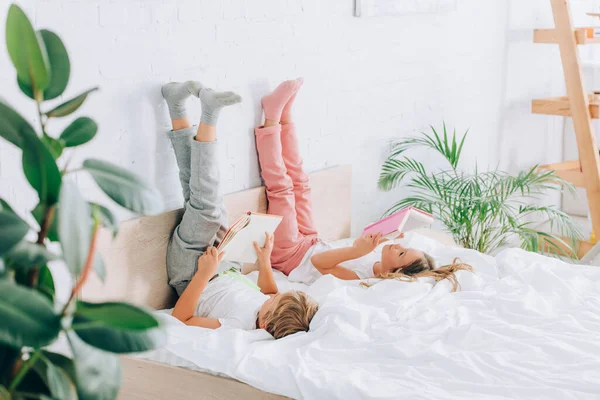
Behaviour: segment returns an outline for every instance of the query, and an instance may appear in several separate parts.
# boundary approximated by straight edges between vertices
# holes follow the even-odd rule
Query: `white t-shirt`
[[[270,297],[229,276],[224,275],[214,279],[207,284],[199,299],[194,315],[198,317],[213,318],[217,318],[223,327],[228,327],[237,328],[245,330],[252,330],[256,329],[256,323],[259,311],[261,307]]]
[[[298,266],[289,274],[288,279],[293,282],[299,282],[307,284],[311,284],[323,275],[314,267],[311,261],[311,256],[333,249],[332,246],[324,242],[317,242],[309,249]],[[373,268],[374,264],[381,260],[381,252],[374,251],[360,258],[343,262],[340,265],[356,273],[359,279],[366,279],[374,277]]]

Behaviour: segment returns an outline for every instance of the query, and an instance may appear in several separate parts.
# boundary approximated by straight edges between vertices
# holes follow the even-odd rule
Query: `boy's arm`
[[[362,257],[374,250],[381,241],[381,233],[374,235],[366,235],[355,240],[353,246],[349,247],[329,250],[315,255],[311,257],[311,262],[316,269],[323,275],[330,274],[342,280],[355,280],[360,279],[356,273],[340,265],[341,263]]]
[[[274,236],[267,233],[265,233],[266,237],[264,248],[260,248],[256,242],[254,242],[254,247],[258,257],[259,274],[257,284],[260,288],[263,294],[278,294],[278,288],[274,278],[270,260],[271,253],[273,248]]]
[[[220,323],[217,319],[196,317],[193,315],[197,305],[199,298],[212,276],[214,276],[218,266],[224,255],[224,253],[219,254],[215,247],[209,247],[203,255],[198,260],[198,268],[193,278],[178,300],[172,313],[173,316],[188,325],[192,325],[215,329],[219,327]]]

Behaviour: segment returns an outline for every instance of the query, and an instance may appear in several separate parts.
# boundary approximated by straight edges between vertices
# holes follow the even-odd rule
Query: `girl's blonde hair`
[[[402,281],[410,282],[422,277],[433,277],[436,283],[442,280],[447,279],[452,283],[452,291],[454,292],[460,289],[460,285],[455,274],[458,271],[463,270],[473,272],[472,266],[463,262],[459,258],[455,258],[451,264],[435,268],[435,262],[433,258],[424,252],[422,257],[407,265],[390,272],[383,273],[375,277],[382,279],[394,279]],[[373,286],[364,282],[360,284],[367,287]]]

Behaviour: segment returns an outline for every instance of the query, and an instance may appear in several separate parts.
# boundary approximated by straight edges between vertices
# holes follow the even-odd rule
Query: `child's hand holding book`
[[[258,242],[259,248],[263,246],[263,233],[267,232],[272,235],[282,220],[281,216],[248,212],[239,219],[229,228],[218,247],[219,251],[227,251],[228,255],[224,259],[244,263],[255,263],[258,261],[256,257],[257,253],[253,247],[253,242]]]
[[[376,247],[383,241],[381,233],[374,234],[365,234],[355,240],[352,247],[356,253],[357,259],[364,256],[375,250]]]
[[[274,235],[267,232],[265,232],[265,243],[263,247],[260,247],[256,240],[253,244],[255,250],[257,255],[257,263],[259,267],[264,268],[271,268],[271,264],[270,259],[273,248],[274,239]]]
[[[198,266],[196,274],[200,275],[207,279],[211,279],[215,275],[219,265],[225,254],[225,252],[219,253],[216,247],[210,247],[207,248],[203,255],[198,258]]]

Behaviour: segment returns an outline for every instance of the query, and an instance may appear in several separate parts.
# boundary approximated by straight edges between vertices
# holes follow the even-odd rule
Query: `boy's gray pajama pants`
[[[206,250],[210,246],[216,246],[222,239],[227,229],[228,219],[220,189],[220,181],[218,159],[218,142],[198,142],[193,139],[197,128],[191,127],[185,129],[169,132],[169,137],[173,146],[179,170],[179,175],[184,197],[184,212],[181,222],[175,229],[169,242],[166,261],[169,284],[181,295],[193,277],[197,269],[197,260]],[[241,264],[224,261],[219,266],[218,273],[234,267],[241,269]]]

